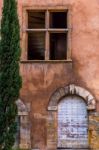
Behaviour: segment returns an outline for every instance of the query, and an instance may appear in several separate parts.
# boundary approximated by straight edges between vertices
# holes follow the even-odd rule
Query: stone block
[[[64,88],[61,88],[59,89],[60,97],[62,97],[66,95],[65,90]]]

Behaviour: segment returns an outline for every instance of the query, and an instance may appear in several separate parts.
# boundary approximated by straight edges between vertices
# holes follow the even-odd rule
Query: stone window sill
[[[21,60],[20,63],[72,63],[72,60],[70,59],[66,60]]]

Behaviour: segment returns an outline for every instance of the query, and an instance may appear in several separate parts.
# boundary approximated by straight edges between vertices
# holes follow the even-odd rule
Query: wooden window
[[[67,11],[65,12],[50,12],[50,27],[53,28],[65,28],[63,29],[67,28]]]
[[[36,12],[32,11],[28,11],[28,27],[29,29],[33,29],[36,28],[34,29],[40,28],[38,29],[42,28],[41,29],[45,28],[45,12],[40,11],[42,12],[38,11]]]
[[[70,47],[68,46],[70,43],[70,32],[68,20],[69,20],[68,17],[69,12],[67,8],[67,10],[48,10],[44,9],[38,10],[33,10],[29,9],[28,11],[27,9],[27,23],[25,32],[27,36],[25,37],[27,37],[25,41],[26,43],[24,44],[26,48],[26,54],[27,60],[66,60],[70,59]],[[27,39],[27,43],[26,41]]]
[[[28,33],[28,59],[30,60],[34,59],[33,60],[37,59],[35,60],[44,60],[45,56],[45,33],[43,32],[33,32],[31,33],[32,32]]]
[[[67,45],[66,40],[67,38],[66,33],[50,33],[50,59],[53,60],[63,60],[64,59],[65,60],[66,59],[66,55]]]

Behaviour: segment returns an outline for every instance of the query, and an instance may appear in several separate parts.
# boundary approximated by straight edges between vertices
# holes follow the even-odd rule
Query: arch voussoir
[[[94,110],[96,107],[96,102],[94,96],[87,90],[86,89],[79,86],[73,85],[75,84],[70,84],[70,85],[63,87],[60,88],[55,91],[51,97],[50,100],[48,107],[48,110],[53,110],[53,111],[57,110],[57,105],[60,99],[65,96],[70,95],[74,95],[74,94],[79,96],[81,97],[86,101],[87,105],[87,109],[90,110]]]

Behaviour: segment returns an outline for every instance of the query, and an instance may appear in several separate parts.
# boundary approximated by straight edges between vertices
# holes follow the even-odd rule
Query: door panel
[[[60,101],[60,103],[58,105],[58,147],[65,148],[87,148],[88,146],[88,124],[87,109],[86,104],[82,98],[75,96],[69,96]]]

